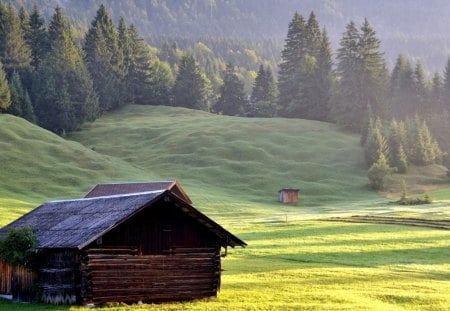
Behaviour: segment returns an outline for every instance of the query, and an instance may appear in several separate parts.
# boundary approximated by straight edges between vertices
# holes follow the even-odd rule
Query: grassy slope
[[[16,218],[47,199],[78,197],[88,190],[96,183],[103,180],[134,180],[154,178],[148,170],[143,176],[142,171],[121,160],[99,154],[77,143],[65,140],[60,137],[29,123],[22,119],[8,115],[0,115],[0,161],[1,165],[0,184],[0,226],[5,224]]]
[[[120,158],[157,173],[163,178],[177,178],[193,197],[195,202],[205,206],[220,200],[227,203],[240,202],[256,202],[262,204],[272,204],[276,202],[278,190],[283,187],[297,187],[301,189],[303,205],[309,206],[358,200],[373,199],[374,195],[366,189],[366,175],[357,136],[341,132],[333,125],[314,121],[275,119],[257,119],[217,116],[202,112],[179,108],[138,106],[129,106],[122,110],[102,118],[69,137],[85,145],[94,148],[97,152]]]

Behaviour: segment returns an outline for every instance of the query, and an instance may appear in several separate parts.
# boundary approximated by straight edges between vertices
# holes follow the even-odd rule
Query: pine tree
[[[399,173],[406,173],[408,165],[408,159],[404,147],[406,143],[406,135],[404,126],[403,122],[398,123],[394,118],[391,122],[389,129],[388,141],[389,149],[389,161],[393,167],[396,167]]]
[[[426,79],[424,70],[422,65],[419,61],[416,65],[413,76],[414,80],[415,109],[416,113],[422,114],[426,111],[428,107],[427,107],[430,90]]]
[[[83,121],[92,120],[97,116],[98,108],[98,103],[88,71],[84,63],[81,55],[81,51],[75,44],[71,35],[71,31],[69,26],[59,7],[57,7],[50,23],[49,29],[51,49],[46,55],[36,73],[33,88],[35,111],[40,125],[45,128],[60,134],[76,129]]]
[[[210,83],[206,76],[201,72],[200,68],[191,54],[183,55],[178,68],[178,72],[173,89],[174,105],[193,109],[204,110],[209,110],[209,100],[211,93]]]
[[[440,161],[442,157],[442,152],[439,147],[439,146],[434,140],[431,135],[431,133],[425,121],[421,120],[417,114],[413,119],[408,119],[406,125],[406,129],[408,137],[408,143],[407,154],[412,163],[416,165],[422,166],[431,164],[436,163]]]
[[[2,63],[0,61],[0,114],[2,110],[6,110],[11,104],[11,96],[5,71],[4,71]]]
[[[31,13],[29,21],[30,25],[30,29],[28,35],[26,39],[28,43],[31,48],[31,58],[32,56],[31,64],[36,70],[40,63],[50,49],[49,42],[48,34],[45,25],[44,19],[42,18],[36,5],[34,5]]]
[[[445,68],[444,75],[442,90],[442,102],[443,108],[450,112],[450,57],[449,57]]]
[[[312,119],[322,121],[328,121],[330,118],[330,102],[332,94],[332,90],[334,77],[332,66],[332,54],[331,45],[326,30],[322,29],[322,37],[319,48],[317,60],[317,70],[314,78],[316,85],[315,99],[316,103],[314,111],[311,113]]]
[[[377,190],[382,190],[385,186],[386,181],[386,177],[391,173],[391,170],[387,162],[386,157],[382,154],[380,154],[380,155],[376,162],[374,162],[368,171],[368,175],[369,183],[372,189]]]
[[[84,48],[85,54],[85,60],[93,81],[95,91],[99,97],[100,107],[100,112],[102,113],[118,107],[124,103],[121,97],[121,87],[120,83],[124,76],[123,59],[123,54],[120,53],[117,40],[117,35],[112,21],[104,5],[101,4],[93,21],[86,35]]]
[[[23,36],[24,34],[25,40],[28,36],[30,31],[30,18],[24,6],[21,6],[21,7],[18,14],[20,22],[20,26],[22,30]]]
[[[442,98],[443,100],[443,81],[441,76],[437,71],[433,76],[431,87],[430,96],[430,101],[428,109],[427,109],[429,113],[441,113],[443,109]]]
[[[396,118],[404,119],[405,117],[414,115],[417,111],[415,104],[413,71],[410,63],[403,55],[399,55],[398,57],[390,78],[389,89],[389,95],[391,106],[391,111]]]
[[[300,85],[299,86],[298,76],[299,66],[306,52],[306,44],[305,40],[306,32],[306,23],[303,17],[297,13],[295,13],[293,18],[289,25],[288,30],[287,37],[285,41],[285,46],[282,52],[282,61],[279,67],[280,69],[278,77],[279,103],[280,110],[281,115],[290,116],[290,112],[292,103],[298,96]]]
[[[382,154],[386,159],[389,154],[389,146],[386,140],[385,136],[383,132],[383,127],[382,123],[380,119],[376,119],[376,120],[372,122],[372,126],[369,132],[365,146],[365,156],[368,167],[373,166],[371,165],[378,160]]]
[[[359,42],[360,34],[354,22],[352,21],[346,26],[346,31],[343,35],[340,41],[340,47],[337,54],[337,67],[336,69],[338,78],[337,89],[333,99],[333,103],[332,110],[334,117],[338,123],[347,128],[357,131],[361,130],[361,126],[357,120],[364,120],[366,106],[361,103],[360,96],[358,91],[359,79],[358,73],[361,71],[361,67],[359,53]]]
[[[234,67],[232,64],[228,64],[225,72],[223,80],[223,84],[220,88],[220,92],[218,101],[214,104],[213,111],[217,113],[221,113],[225,115],[243,115],[246,104],[246,96],[244,90],[244,85],[237,75]]]
[[[5,70],[9,76],[14,71],[22,71],[29,68],[31,60],[31,51],[25,40],[25,37],[22,29],[20,20],[16,10],[12,4],[8,3],[5,14],[6,21],[4,31],[5,35],[4,40],[4,49],[1,54],[1,57]]]
[[[363,126],[362,121],[367,113],[368,106],[371,106],[375,115],[383,115],[386,109],[383,106],[387,80],[387,72],[382,53],[379,51],[380,45],[380,41],[366,19],[365,20],[359,32],[354,23],[350,22],[340,42],[340,46],[337,57],[338,62],[337,71],[339,78],[336,95],[333,108],[335,117],[339,124],[352,130],[360,132]]]
[[[272,117],[276,115],[277,109],[277,88],[275,80],[269,67],[268,66],[266,70],[263,65],[260,65],[259,70],[255,79],[254,85],[250,99],[246,108],[246,115],[252,117]]]
[[[11,101],[11,106],[7,110],[7,112],[20,117],[26,119],[31,122],[36,122],[33,107],[27,90],[23,86],[22,82],[18,73],[17,72],[13,72],[10,85]]]

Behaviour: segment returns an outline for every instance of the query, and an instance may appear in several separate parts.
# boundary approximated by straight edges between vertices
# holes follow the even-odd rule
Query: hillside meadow
[[[371,215],[411,216],[432,219],[450,219],[450,192],[440,167],[432,167],[432,176],[418,170],[407,176],[412,196],[427,191],[436,202],[426,206],[399,206],[368,189],[365,169],[358,136],[341,131],[333,125],[314,121],[275,119],[249,119],[219,116],[180,108],[131,106],[103,117],[63,139],[16,117],[0,115],[0,160],[3,164],[0,176],[0,225],[4,225],[48,199],[80,197],[97,182],[178,179],[193,200],[194,205],[249,244],[246,249],[231,249],[223,262],[222,286],[218,298],[198,301],[138,306],[107,305],[109,310],[450,310],[450,231],[416,227],[381,224],[363,224],[319,221],[330,216]],[[55,306],[13,303],[0,299],[0,310],[88,310],[82,307]],[[285,206],[276,202],[278,190],[283,187],[297,187],[301,189],[301,204],[294,206]]]

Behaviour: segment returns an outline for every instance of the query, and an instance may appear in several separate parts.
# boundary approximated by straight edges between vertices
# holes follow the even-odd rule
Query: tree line
[[[390,73],[380,48],[380,40],[366,18],[359,28],[353,21],[346,26],[333,62],[333,54],[326,29],[320,25],[313,11],[306,19],[296,12],[289,24],[276,81],[271,64],[259,59],[249,51],[247,56],[253,59],[253,67],[260,60],[259,70],[251,74],[252,86],[248,87],[241,67],[231,64],[218,63],[205,44],[199,41],[194,48],[183,51],[174,43],[164,42],[160,50],[145,42],[133,24],[127,25],[123,16],[115,26],[104,4],[100,5],[90,27],[82,38],[74,38],[70,25],[58,6],[47,25],[35,5],[30,13],[22,7],[18,12],[11,3],[0,4],[0,107],[2,111],[18,115],[60,134],[77,129],[83,122],[94,120],[100,115],[128,104],[167,104],[234,116],[301,118],[333,122],[362,135],[362,141],[367,150],[372,150],[373,137],[378,131],[388,140],[392,121],[408,131],[413,131],[412,120],[419,119],[438,142],[444,151],[450,150],[448,116],[450,105],[450,59],[442,76],[436,72],[431,80],[427,79],[423,66],[418,62],[413,66],[407,58],[401,55]],[[405,142],[402,150],[414,164],[414,156]],[[383,154],[393,167],[397,165],[393,159],[399,155]],[[445,152],[436,152],[435,161],[445,156]],[[379,159],[367,162],[370,167]],[[417,163],[429,164],[428,159]],[[399,153],[397,146],[391,152]],[[431,144],[437,144],[431,136]]]

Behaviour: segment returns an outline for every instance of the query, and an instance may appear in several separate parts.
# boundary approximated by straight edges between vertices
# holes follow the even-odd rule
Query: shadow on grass
[[[37,310],[38,311],[65,311],[70,310],[71,307],[67,305],[68,306],[59,306],[44,304],[27,303],[15,302],[0,298],[0,310],[17,311],[31,310],[33,311]]]
[[[248,254],[241,259],[243,263],[240,270],[230,269],[226,274],[237,274],[257,272],[270,272],[282,269],[290,269],[301,268],[305,264],[313,264],[318,267],[325,266],[337,266],[356,267],[373,268],[382,266],[429,265],[435,265],[450,264],[450,249],[447,247],[431,247],[429,248],[422,248],[402,249],[371,251],[359,250],[335,252],[305,252],[278,254]],[[439,275],[439,279],[450,280],[450,273],[445,275]]]

